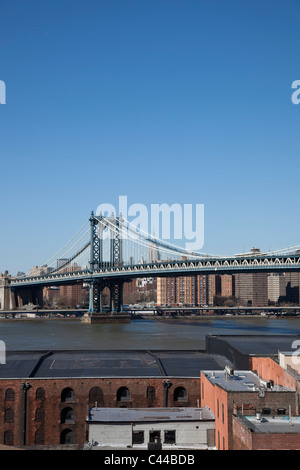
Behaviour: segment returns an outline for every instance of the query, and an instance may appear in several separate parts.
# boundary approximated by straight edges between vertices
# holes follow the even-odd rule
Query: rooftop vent
[[[234,369],[230,368],[232,367],[226,366],[225,367],[225,371],[224,369],[225,375],[226,378],[230,378],[234,377]]]

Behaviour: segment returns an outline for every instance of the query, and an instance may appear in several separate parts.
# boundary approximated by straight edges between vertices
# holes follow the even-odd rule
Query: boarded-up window
[[[214,447],[215,445],[215,430],[213,429],[207,429],[207,445],[210,447]]]

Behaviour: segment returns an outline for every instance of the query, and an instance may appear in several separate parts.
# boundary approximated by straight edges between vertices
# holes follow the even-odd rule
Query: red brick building
[[[233,450],[300,450],[300,424],[299,417],[293,418],[287,420],[286,417],[272,417],[261,418],[260,416],[256,417],[233,416],[232,428],[233,430]]]
[[[295,390],[263,381],[255,374],[251,371],[235,371],[226,368],[224,371],[202,371],[200,375],[201,389],[201,407],[207,406],[211,409],[215,416],[215,439],[216,445],[219,450],[232,450],[236,447],[235,442],[235,433],[233,427],[233,422],[234,416],[247,415],[254,416],[258,413],[264,416],[268,415],[277,416],[290,413],[295,416],[298,412],[297,394]]]
[[[7,363],[0,366],[0,444],[16,446],[52,446],[71,445],[81,450],[87,438],[86,419],[89,407],[95,406],[108,407],[133,407],[137,408],[158,407],[196,407],[200,405],[199,371],[208,360],[214,363],[217,368],[223,368],[224,364],[220,358],[214,358],[196,351],[147,352],[141,351],[55,351],[46,353],[38,352],[8,352]]]

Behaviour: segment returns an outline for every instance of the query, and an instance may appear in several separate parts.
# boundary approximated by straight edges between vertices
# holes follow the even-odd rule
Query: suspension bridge
[[[135,278],[187,276],[202,274],[229,274],[259,272],[278,272],[300,271],[300,246],[295,246],[275,251],[263,253],[255,249],[247,253],[230,256],[212,255],[189,251],[150,235],[120,216],[110,216],[96,215],[92,212],[89,218],[66,244],[42,265],[21,276],[2,279],[0,286],[0,297],[1,309],[7,309],[8,305],[18,306],[20,298],[24,302],[29,300],[40,305],[41,300],[40,296],[43,288],[49,286],[60,286],[64,284],[84,283],[89,286],[89,308],[86,316],[87,320],[103,313],[102,294],[105,287],[110,289],[110,312],[121,314],[123,307],[123,284]]]

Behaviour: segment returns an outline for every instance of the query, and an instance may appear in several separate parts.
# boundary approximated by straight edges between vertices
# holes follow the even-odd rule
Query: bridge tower
[[[112,216],[111,217],[97,216],[92,212],[90,218],[90,230],[91,234],[90,245],[90,271],[91,275],[95,271],[104,267],[114,267],[122,265],[122,239],[120,227],[121,223],[121,218]],[[88,323],[130,322],[130,316],[122,312],[123,308],[123,282],[121,279],[105,280],[95,280],[92,277],[86,281],[89,283],[89,310],[84,316],[82,321]],[[103,233],[107,227],[109,231],[110,245],[110,251],[109,262],[103,261]],[[109,312],[104,312],[102,296],[104,287],[109,287],[110,297],[110,305]]]

